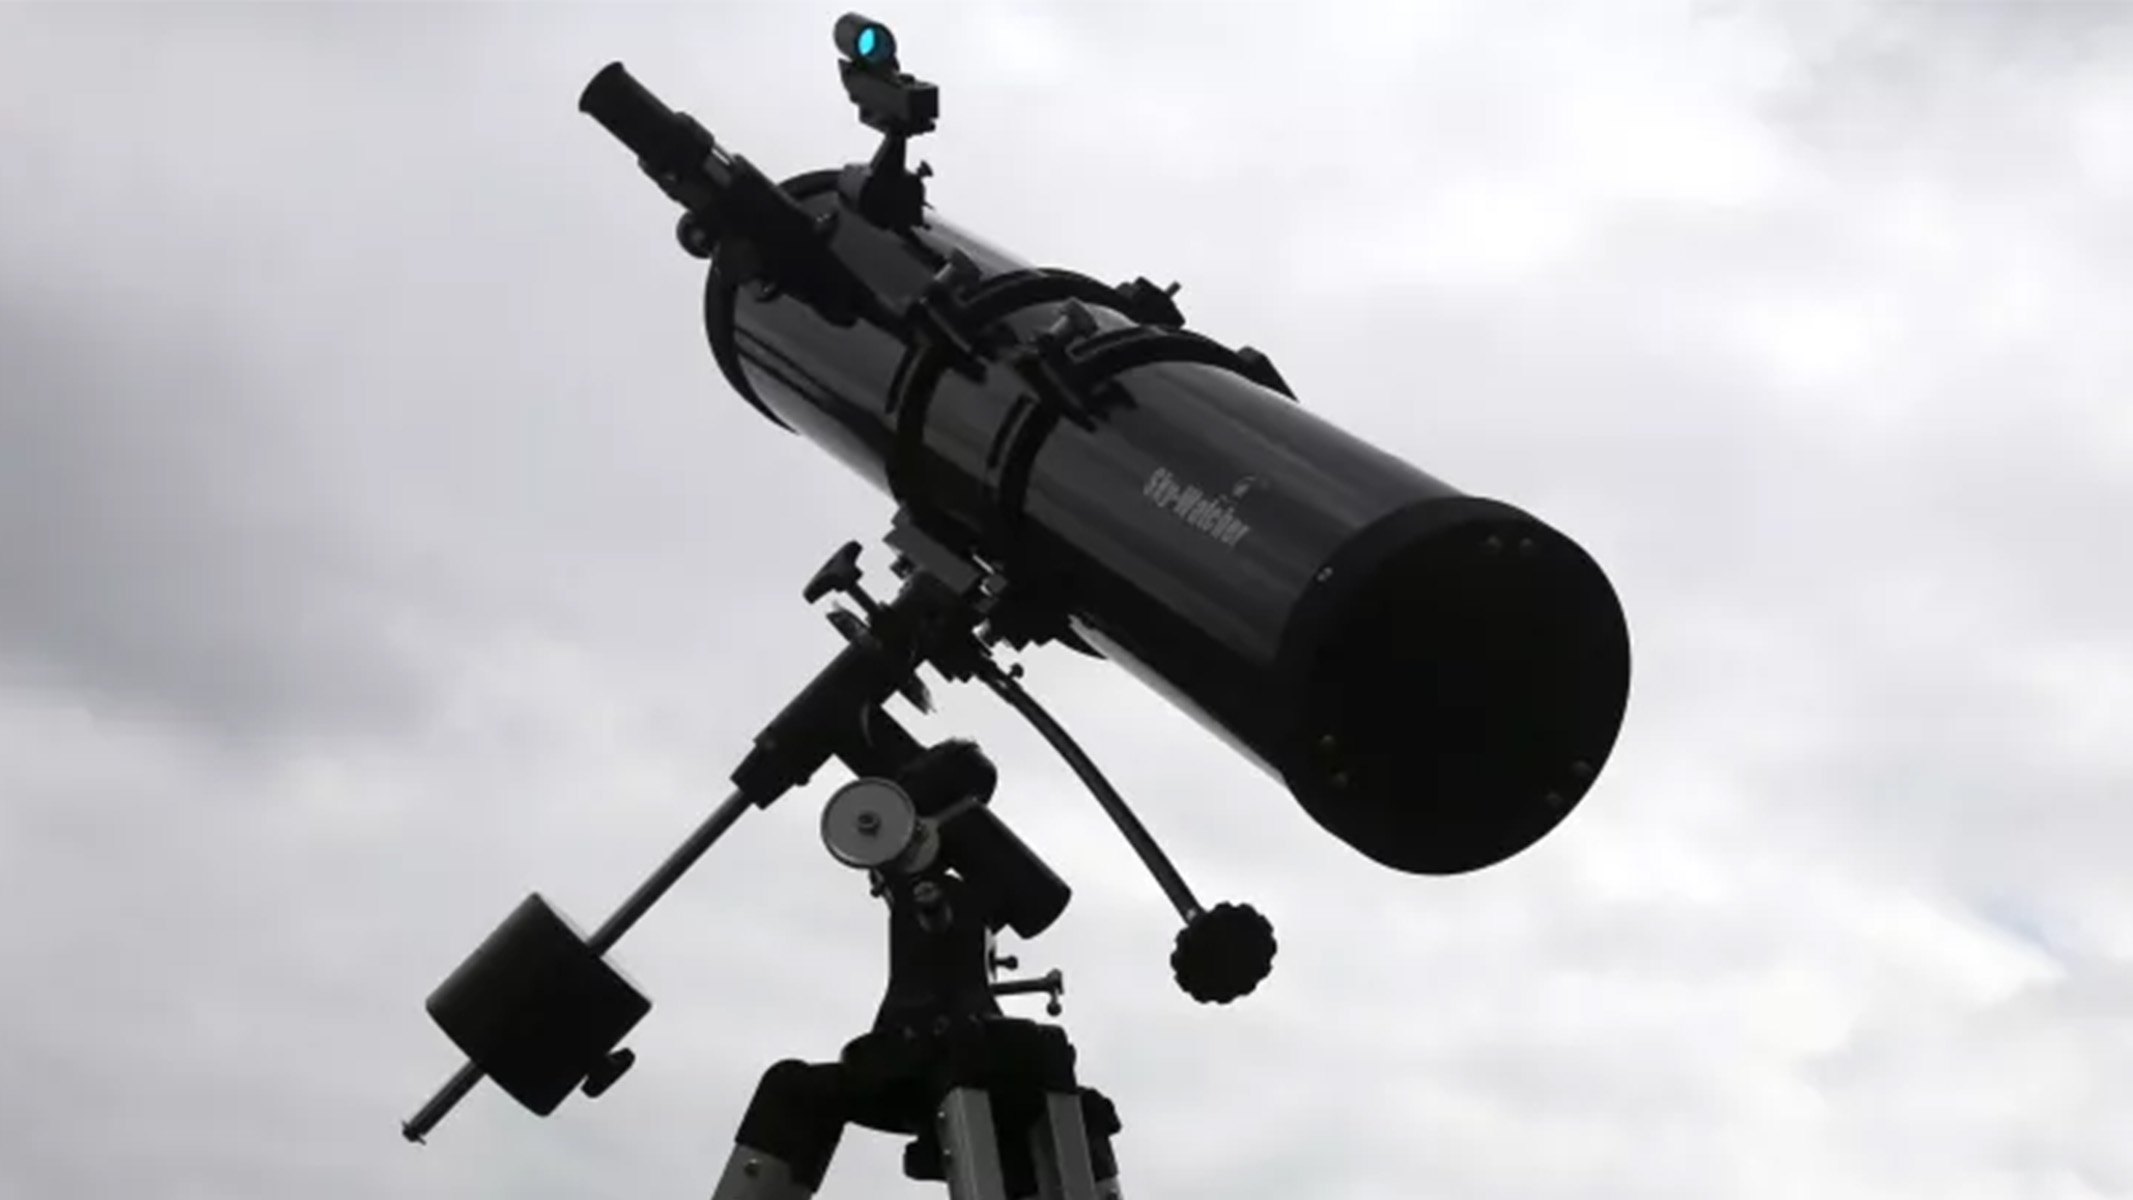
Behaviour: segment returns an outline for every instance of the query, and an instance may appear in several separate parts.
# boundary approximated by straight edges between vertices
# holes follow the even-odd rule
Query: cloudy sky
[[[1580,539],[1611,571],[1630,615],[1638,665],[1628,726],[1599,788],[1558,834],[1501,867],[1449,880],[1394,875],[1324,836],[1279,789],[1113,667],[1039,653],[1030,681],[1111,773],[1204,897],[1252,900],[1276,922],[1282,955],[1261,993],[1225,1010],[1196,1007],[1168,978],[1172,914],[1112,828],[1037,738],[982,694],[948,693],[924,733],[980,737],[1008,773],[998,807],[1079,891],[1024,967],[1063,967],[1084,1076],[1119,1102],[1128,1194],[1151,1199],[2133,1197],[2133,534],[2133,234],[2133,4],[1982,2],[917,3],[883,3],[913,69],[943,85],[944,126],[925,146],[942,211],[1025,257],[1110,278],[1175,278],[1197,327],[1268,350],[1311,407],[1468,490],[1522,503]],[[0,6],[0,1124],[0,1196],[30,1200],[708,1196],[759,1071],[776,1057],[826,1058],[870,1020],[885,970],[880,912],[813,832],[831,777],[739,827],[617,954],[655,1001],[627,1081],[540,1122],[484,1087],[420,1150],[396,1126],[458,1062],[421,1007],[428,990],[529,890],[590,926],[716,801],[751,736],[836,644],[796,593],[830,548],[884,528],[885,502],[729,394],[701,344],[698,267],[673,249],[671,208],[573,104],[585,79],[614,58],[776,175],[863,158],[870,147],[834,81],[827,6]],[[824,1196],[914,1196],[889,1138],[850,1135]]]

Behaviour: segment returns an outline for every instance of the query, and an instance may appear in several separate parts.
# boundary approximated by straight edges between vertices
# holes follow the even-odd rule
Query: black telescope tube
[[[1009,256],[926,207],[914,225],[877,223],[858,184],[869,169],[900,169],[900,161],[806,174],[778,186],[816,238],[807,249],[874,302],[858,313],[827,311],[748,249],[742,221],[712,255],[703,308],[712,355],[733,389],[767,417],[813,442],[893,499],[930,534],[1057,606],[1078,638],[1129,670],[1281,781],[1320,825],[1375,861],[1409,873],[1450,874],[1482,868],[1518,853],[1554,829],[1590,790],[1613,747],[1628,705],[1630,654],[1627,622],[1606,573],[1568,536],[1512,505],[1466,494],[1301,407],[1266,360],[1185,330],[1175,307],[1145,280],[1118,287]],[[646,97],[617,122],[642,140],[658,101]],[[1386,382],[1396,394],[1415,391],[1406,378]]]

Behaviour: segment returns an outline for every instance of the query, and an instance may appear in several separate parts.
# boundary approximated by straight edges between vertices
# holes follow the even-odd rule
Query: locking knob
[[[846,543],[831,555],[812,577],[803,589],[803,599],[811,605],[834,591],[850,597],[870,619],[878,615],[880,606],[859,585],[863,573],[857,562],[862,546],[857,540]]]

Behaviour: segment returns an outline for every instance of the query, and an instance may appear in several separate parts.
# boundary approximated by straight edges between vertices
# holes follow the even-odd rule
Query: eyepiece
[[[578,107],[637,155],[654,172],[688,173],[701,165],[706,153],[714,148],[700,127],[668,107],[617,62],[606,66],[590,81],[582,93]]]
[[[675,119],[675,113],[631,76],[622,63],[616,61],[599,71],[583,90],[578,107],[642,158],[650,158],[661,143],[663,133]]]
[[[884,25],[857,13],[848,13],[838,20],[834,29],[835,44],[840,53],[857,63],[868,66],[893,67],[896,62],[896,43],[893,33]]]

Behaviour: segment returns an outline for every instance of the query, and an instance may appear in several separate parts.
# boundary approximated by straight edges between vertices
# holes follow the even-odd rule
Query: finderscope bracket
[[[871,163],[846,167],[839,179],[839,191],[844,200],[871,221],[885,228],[907,228],[920,222],[925,204],[924,179],[932,172],[922,162],[915,172],[907,168],[908,139],[933,131],[939,116],[938,86],[901,71],[894,36],[886,26],[855,13],[847,13],[835,25],[834,40],[843,57],[838,65],[842,86],[859,112],[860,122],[884,135]]]

